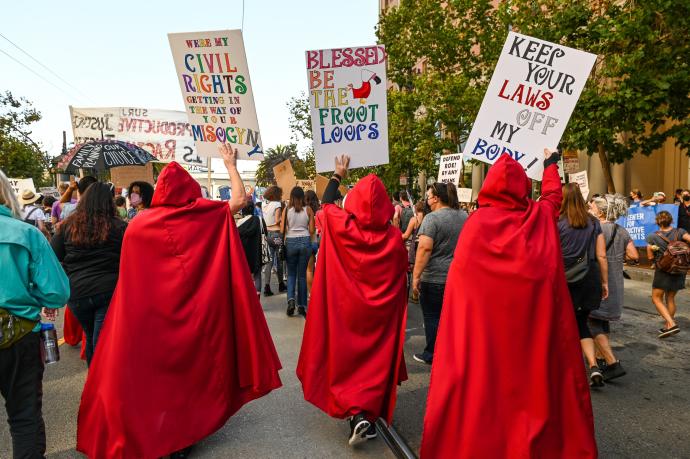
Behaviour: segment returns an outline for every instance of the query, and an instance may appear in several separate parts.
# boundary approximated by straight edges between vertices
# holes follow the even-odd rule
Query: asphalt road
[[[690,458],[690,295],[684,291],[679,296],[678,322],[683,332],[665,341],[657,339],[655,332],[661,325],[650,300],[649,283],[627,280],[626,285],[626,305],[623,320],[613,326],[612,337],[615,352],[628,372],[626,376],[600,389],[592,390],[598,444],[602,458]],[[330,418],[303,400],[299,383],[294,374],[304,323],[302,318],[287,318],[284,312],[285,294],[262,300],[267,319],[284,368],[281,374],[284,387],[243,407],[224,427],[197,446],[192,458],[344,458],[393,457],[381,439],[369,442],[356,449],[347,446],[347,422]],[[47,367],[44,382],[44,415],[47,426],[48,459],[84,457],[74,450],[78,404],[86,373],[85,364],[79,360],[79,350],[63,344],[60,363]],[[400,389],[394,424],[415,451],[419,449],[430,368],[412,360],[411,355],[422,348],[424,339],[419,305],[410,304],[405,353],[410,378]],[[10,439],[7,424],[0,425],[0,458],[11,458]]]

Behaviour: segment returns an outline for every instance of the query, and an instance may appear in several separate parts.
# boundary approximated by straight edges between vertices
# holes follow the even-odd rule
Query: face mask
[[[686,202],[690,201],[690,195],[683,196],[682,200]]]
[[[136,193],[132,193],[130,196],[130,202],[133,207],[135,207],[142,203],[141,197],[140,195]]]

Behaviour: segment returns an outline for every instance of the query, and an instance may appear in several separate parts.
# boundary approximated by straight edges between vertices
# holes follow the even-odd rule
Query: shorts
[[[599,335],[606,334],[606,335],[610,334],[610,322],[607,320],[599,319],[590,317],[588,321],[588,326],[591,334],[595,337]]]

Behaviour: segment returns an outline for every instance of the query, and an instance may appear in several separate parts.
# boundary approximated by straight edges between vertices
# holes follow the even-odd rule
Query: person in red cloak
[[[431,376],[421,449],[421,458],[595,458],[597,454],[589,389],[583,366],[577,327],[565,276],[556,221],[562,198],[557,162],[559,155],[545,150],[546,156],[541,199],[537,202],[530,200],[531,185],[522,166],[508,155],[503,155],[491,168],[478,197],[479,208],[466,222],[450,268]]]
[[[156,459],[189,447],[217,430],[243,405],[281,386],[278,371],[281,366],[258,299],[232,215],[245,204],[244,188],[235,165],[237,153],[225,145],[221,148],[232,182],[233,196],[231,203],[202,199],[200,185],[176,162],[169,163],[159,177],[151,207],[130,223],[123,242],[119,279],[83,392],[78,418],[77,449],[91,458]]]
[[[403,354],[407,301],[406,275],[407,255],[402,242],[401,232],[390,224],[394,211],[382,182],[374,174],[363,178],[346,196],[343,210],[333,204],[341,179],[346,175],[350,157],[336,158],[336,172],[324,192],[321,211],[318,215],[321,234],[321,241],[297,371],[297,375],[302,383],[305,399],[334,418],[350,418],[350,445],[355,444],[377,436],[372,422],[380,416],[391,422],[396,400],[396,386],[407,378]]]

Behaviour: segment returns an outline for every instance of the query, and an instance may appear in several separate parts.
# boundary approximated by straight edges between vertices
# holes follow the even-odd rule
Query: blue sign
[[[656,220],[657,213],[664,211],[669,212],[673,218],[675,228],[678,215],[678,206],[671,204],[659,204],[651,206],[645,206],[635,205],[630,207],[626,216],[624,216],[617,220],[617,223],[628,231],[636,247],[647,247],[647,236],[659,230]]]

